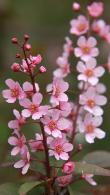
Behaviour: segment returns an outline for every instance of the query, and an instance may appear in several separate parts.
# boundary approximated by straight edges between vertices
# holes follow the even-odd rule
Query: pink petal
[[[43,97],[41,93],[37,93],[33,95],[32,100],[35,105],[38,104],[36,105],[40,105],[40,104],[42,101]]]
[[[93,77],[88,78],[88,82],[92,85],[93,85],[93,86],[97,84],[99,80],[97,77],[91,76]]]
[[[73,150],[73,145],[69,143],[65,143],[63,146],[63,148],[65,152],[69,152]]]
[[[58,98],[59,101],[68,101],[68,97],[65,93],[61,93]]]
[[[97,138],[101,139],[105,137],[106,133],[100,129],[98,128],[95,129],[95,134]]]
[[[26,117],[26,118],[31,116],[31,112],[27,109],[24,109],[22,112],[22,116]]]
[[[11,129],[18,129],[19,127],[18,121],[17,120],[13,120],[8,123],[8,127]]]
[[[89,37],[87,43],[90,47],[95,47],[97,43],[97,40],[93,37]]]
[[[96,77],[100,77],[104,74],[105,70],[103,67],[100,66],[96,68],[95,67],[94,74]]]
[[[20,148],[18,147],[14,147],[11,152],[12,157],[13,156],[17,155],[20,151]]]
[[[69,158],[69,157],[68,153],[64,152],[63,151],[60,155],[60,158],[63,160],[68,160]]]
[[[86,133],[85,138],[88,143],[94,143],[94,138],[95,138],[94,134],[87,134]]]
[[[77,45],[80,47],[84,46],[85,44],[86,46],[86,38],[83,36],[81,36],[78,40]]]
[[[79,48],[75,48],[74,51],[75,56],[77,57],[81,57],[83,54],[81,49]]]
[[[22,172],[23,175],[26,174],[30,166],[30,164],[28,163],[23,167]]]
[[[16,137],[12,136],[13,137],[9,137],[8,142],[9,144],[14,146],[17,145],[18,141],[18,139]]]
[[[4,90],[2,92],[3,97],[6,98],[10,98],[11,96],[11,91],[8,89]]]
[[[107,98],[105,96],[101,95],[97,95],[95,98],[95,101],[97,105],[101,105],[101,106],[106,104],[107,102]]]
[[[11,79],[7,79],[5,82],[10,89],[13,89],[15,86],[16,85],[15,81],[14,81]]]
[[[13,111],[13,113],[18,120],[20,117],[21,117],[19,111],[18,112],[15,108]]]
[[[26,98],[23,99],[19,101],[20,105],[24,107],[25,108],[30,108],[28,107],[32,104],[30,100]]]
[[[58,129],[62,130],[67,129],[70,125],[70,124],[69,120],[68,120],[64,118],[60,118],[57,123]]]
[[[22,160],[19,161],[14,164],[15,169],[16,168],[22,168],[25,164],[26,163]]]
[[[82,72],[81,73],[85,72],[86,68],[86,67],[83,62],[79,61],[77,64],[77,68],[76,66],[78,72]]]

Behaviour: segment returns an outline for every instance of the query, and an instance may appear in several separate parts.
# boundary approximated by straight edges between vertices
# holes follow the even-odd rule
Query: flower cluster
[[[13,146],[11,153],[12,156],[19,155],[20,160],[15,163],[13,167],[22,169],[22,174],[26,174],[34,160],[44,164],[46,168],[47,177],[51,177],[52,167],[56,168],[55,166],[51,165],[50,160],[52,158],[57,161],[61,160],[62,163],[61,168],[62,175],[54,175],[59,186],[63,187],[73,181],[73,176],[75,168],[75,162],[71,161],[71,157],[76,147],[80,150],[82,145],[74,145],[74,139],[77,133],[82,133],[85,137],[85,141],[90,144],[95,142],[95,138],[101,139],[105,137],[105,132],[100,127],[103,121],[103,116],[104,112],[103,107],[107,102],[107,98],[103,95],[106,91],[106,88],[104,84],[100,82],[100,78],[104,75],[105,71],[104,67],[98,63],[96,58],[100,53],[95,35],[92,35],[93,31],[101,37],[105,38],[109,44],[110,40],[110,30],[108,25],[106,25],[104,21],[96,18],[101,16],[103,12],[103,3],[98,2],[98,3],[95,2],[86,7],[87,13],[91,19],[84,15],[78,15],[77,19],[72,19],[70,23],[70,34],[77,37],[77,43],[75,43],[68,37],[66,37],[66,42],[63,47],[63,52],[61,56],[57,58],[56,62],[58,67],[53,73],[53,80],[46,88],[45,95],[49,96],[49,103],[44,105],[44,98],[39,85],[35,80],[37,74],[44,74],[47,68],[41,65],[42,59],[40,54],[34,56],[30,55],[31,46],[28,42],[29,36],[24,34],[24,43],[20,46],[18,39],[14,37],[11,42],[19,46],[24,54],[24,60],[18,53],[15,57],[21,59],[21,63],[14,63],[11,67],[12,71],[29,75],[31,81],[25,81],[22,85],[16,81],[9,79],[5,81],[9,89],[3,90],[3,96],[8,103],[14,103],[17,101],[21,107],[21,112],[15,109],[13,111],[15,118],[8,123],[8,127],[13,130],[12,135],[8,140],[8,143]],[[78,84],[78,94],[74,101],[69,99],[69,83],[65,80],[68,75],[72,73],[71,69],[70,56],[74,56],[77,61],[76,68]],[[40,127],[36,130],[35,138],[27,139],[22,130],[23,126],[28,123],[31,123],[32,121]],[[89,174],[82,174],[81,178],[83,178],[91,184],[96,186],[96,184],[92,179],[93,175]],[[43,152],[45,155],[45,161],[40,161],[37,156],[37,152]],[[78,12],[82,9],[76,1],[73,5],[73,10]]]

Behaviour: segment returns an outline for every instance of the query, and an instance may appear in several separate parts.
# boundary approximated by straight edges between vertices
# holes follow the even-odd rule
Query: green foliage
[[[96,165],[85,163],[87,162],[76,162],[75,167],[75,173],[80,174],[84,173],[85,174],[90,174],[104,176],[110,176],[110,170],[108,170]]]
[[[19,187],[19,185],[11,183],[7,183],[0,185],[0,195],[19,195],[18,191]]]
[[[43,183],[45,182],[42,181],[36,181],[32,182],[28,182],[21,185],[19,191],[19,195],[25,195],[35,187],[36,187],[42,184]]]

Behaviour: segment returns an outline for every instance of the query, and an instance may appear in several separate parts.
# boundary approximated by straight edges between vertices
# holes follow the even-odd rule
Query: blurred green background
[[[44,76],[37,79],[40,84],[43,91],[47,83],[51,82],[52,76],[52,70],[56,68],[56,58],[61,54],[65,36],[69,35],[69,22],[76,14],[73,12],[72,7],[73,0],[0,0],[0,68],[0,91],[5,88],[4,82],[6,78],[13,78],[20,81],[25,80],[23,77],[16,73],[12,73],[10,70],[10,65],[16,61],[15,56],[17,51],[15,47],[11,44],[11,37],[16,36],[22,40],[23,34],[27,33],[31,36],[30,42],[33,48],[32,50],[34,56],[38,53],[41,53],[43,57],[43,64],[47,66],[49,72]],[[12,105],[6,104],[2,97],[0,99],[0,164],[1,164],[10,160],[9,153],[10,155],[10,149],[7,143],[8,136],[11,134],[11,130],[7,126],[8,121],[13,118],[12,109],[17,105]],[[87,145],[87,150],[85,146],[84,152],[79,155],[78,158],[81,159],[83,155],[89,151],[97,150],[105,150],[110,151],[110,118],[109,120],[110,112],[110,105],[109,102],[105,109],[105,112],[103,128],[107,133],[107,135],[105,139],[101,141],[96,141],[96,143],[92,145]],[[11,182],[15,182],[25,180],[27,176],[22,177],[19,171],[13,168],[9,167],[5,168],[0,168],[0,183]],[[102,52],[99,61],[102,65],[106,61],[106,57],[110,50],[110,46],[105,45],[102,41],[100,44],[100,49]],[[105,10],[104,17],[108,23],[110,20],[110,0],[104,0],[105,6]],[[109,188],[110,182],[110,178],[98,178],[94,178],[101,184],[106,185],[107,183],[107,188]],[[108,72],[102,80],[107,86],[108,90],[108,97],[110,93],[110,84],[109,86],[110,78],[109,80],[110,74],[109,76]],[[83,10],[84,10],[86,4],[93,1],[87,0],[80,0],[77,2],[80,2]],[[86,189],[90,186],[84,182],[80,182],[80,189],[86,187]],[[29,136],[34,134],[34,130],[32,133],[33,127],[29,127],[32,129],[27,128],[27,133],[30,131]],[[75,66],[75,61],[72,61],[73,66]],[[75,188],[77,189],[77,184]],[[71,80],[73,82],[72,77]],[[74,89],[74,82],[73,87]]]

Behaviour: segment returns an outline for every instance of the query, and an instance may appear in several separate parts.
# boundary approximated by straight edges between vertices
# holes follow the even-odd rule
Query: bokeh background
[[[5,86],[4,82],[6,78],[12,78],[21,81],[25,80],[22,75],[16,73],[12,73],[10,69],[11,64],[16,61],[15,56],[17,51],[15,47],[11,43],[11,38],[16,35],[21,41],[23,37],[23,34],[27,33],[31,36],[30,42],[32,45],[32,49],[33,55],[41,53],[43,57],[43,64],[47,66],[48,70],[44,77],[38,78],[38,82],[40,83],[42,90],[44,90],[47,83],[51,82],[52,76],[52,70],[56,68],[56,58],[61,54],[65,36],[69,35],[69,22],[76,14],[73,12],[72,7],[73,0],[0,0],[0,88],[1,92]],[[6,162],[12,161],[14,159],[10,159],[10,149],[7,143],[8,136],[11,134],[11,130],[7,126],[8,121],[13,118],[12,111],[13,108],[19,105],[12,105],[6,104],[4,100],[1,95],[0,100],[0,165]],[[107,135],[105,139],[101,141],[96,141],[95,145],[88,145],[84,150],[76,159],[81,159],[85,153],[98,149],[99,150],[103,150],[110,151],[110,103],[105,107],[105,112],[103,128],[107,133]],[[19,171],[11,167],[4,167],[4,168],[0,166],[0,183],[22,181],[26,180],[26,176],[22,178]],[[98,62],[102,64],[106,62],[106,57],[110,50],[109,45],[106,45],[102,42],[100,42],[101,57],[100,57]],[[108,186],[102,189],[106,194],[110,194],[110,178],[103,178],[97,177],[95,178],[101,185]],[[104,17],[108,23],[110,20],[110,0],[104,0],[105,8]],[[107,86],[108,90],[108,97],[110,94],[110,78],[109,80],[110,74],[109,76],[108,72],[102,80]],[[80,189],[85,190],[89,189],[90,187],[87,183],[81,182],[73,187],[77,190],[80,186]],[[28,136],[33,136],[35,131],[33,126],[31,127],[26,127],[25,131]],[[83,10],[85,9],[86,4],[93,1],[87,0],[80,0],[77,2],[80,2]],[[93,192],[93,194],[103,194],[102,192]],[[73,66],[75,66],[75,60],[72,61]],[[35,189],[31,194],[34,195],[35,193]],[[73,82],[72,77],[70,82]],[[88,192],[84,193],[88,195]],[[73,87],[74,89],[74,82]]]

